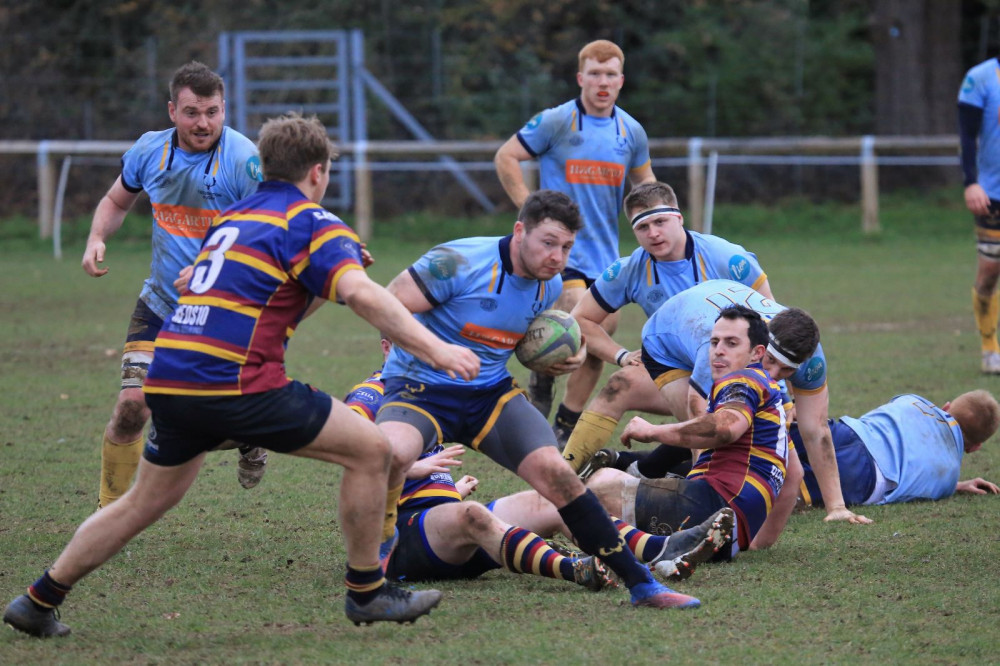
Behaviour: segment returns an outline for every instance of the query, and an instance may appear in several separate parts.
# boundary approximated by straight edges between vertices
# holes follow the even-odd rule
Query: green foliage
[[[996,659],[995,619],[1000,611],[1000,578],[996,555],[996,497],[957,497],[939,502],[866,508],[872,527],[826,524],[817,510],[794,515],[779,544],[769,551],[742,554],[730,565],[705,565],[678,589],[699,597],[705,605],[695,612],[642,612],[630,608],[622,590],[590,594],[565,583],[496,571],[477,581],[436,584],[447,595],[441,607],[412,626],[353,627],[342,615],[344,551],[336,511],[339,473],[335,467],[275,454],[261,486],[249,492],[237,487],[233,452],[211,454],[186,501],[73,590],[61,616],[75,631],[68,640],[40,641],[0,631],[0,663],[12,663],[577,663],[622,660],[639,663],[988,663]],[[857,208],[796,201],[778,207],[717,207],[716,231],[758,253],[779,301],[806,308],[818,319],[831,369],[831,415],[857,415],[905,390],[921,393],[939,404],[972,387],[1000,392],[1000,379],[978,374],[978,344],[967,299],[975,258],[971,223],[958,190],[882,198],[882,236],[863,238]],[[75,259],[56,263],[28,220],[0,222],[0,390],[6,398],[0,416],[0,604],[20,593],[52,560],[96,501],[100,438],[117,391],[120,347],[140,283],[148,272],[149,250],[140,220],[109,244],[107,277],[86,279]],[[288,350],[288,373],[339,396],[378,365],[377,334],[342,307],[326,306],[299,328]],[[502,218],[445,220],[415,216],[375,227],[373,277],[384,283],[437,241],[460,235],[504,233]],[[470,450],[462,470],[481,479],[480,501],[525,488],[524,483]],[[1000,441],[995,437],[964,463],[963,477],[1000,478]],[[618,335],[625,344],[636,345],[643,318],[636,308],[625,308]],[[66,257],[80,256],[83,236],[67,237]],[[520,382],[528,373],[511,365]]]

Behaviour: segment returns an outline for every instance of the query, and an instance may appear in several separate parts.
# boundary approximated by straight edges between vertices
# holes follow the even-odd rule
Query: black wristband
[[[620,367],[622,366],[622,360],[629,354],[629,350],[622,348],[618,353],[615,358],[616,365]]]

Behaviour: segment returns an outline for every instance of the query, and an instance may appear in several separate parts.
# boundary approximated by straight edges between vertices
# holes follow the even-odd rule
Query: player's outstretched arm
[[[600,305],[588,289],[573,309],[571,313],[580,326],[581,333],[588,341],[588,353],[608,363],[617,364],[617,356],[622,348],[607,332],[601,325],[610,314]],[[631,353],[623,359],[621,365],[636,364],[641,364],[641,355],[637,353]]]
[[[629,446],[631,440],[642,442],[657,442],[692,449],[719,448],[728,445],[740,438],[750,426],[749,422],[743,414],[735,410],[723,407],[716,412],[706,414],[684,422],[652,425],[640,417],[633,417],[621,435],[622,445]]]
[[[343,274],[337,283],[337,296],[342,300],[356,313],[375,327],[387,334],[391,340],[433,367],[446,372],[451,378],[460,377],[466,380],[474,379],[479,374],[480,360],[472,351],[465,347],[445,343],[412,316],[412,310],[392,292],[371,280],[364,271],[352,270]],[[430,305],[414,283],[413,288],[429,309]]]
[[[105,260],[106,247],[105,243],[121,226],[127,213],[138,197],[138,193],[131,193],[122,184],[120,176],[100,201],[95,211],[82,260],[82,267],[89,276],[100,277],[107,273],[108,269],[100,266]]]
[[[495,155],[494,161],[495,169],[501,184],[507,194],[516,207],[520,208],[530,193],[521,171],[520,162],[532,159],[532,157],[520,142],[515,134],[500,147]]]
[[[825,522],[846,521],[853,524],[871,524],[872,520],[861,514],[856,514],[846,507],[841,486],[835,451],[828,421],[828,390],[825,386],[820,392],[812,394],[803,394],[796,397],[796,416],[804,445],[817,480],[827,513]]]
[[[1000,494],[1000,487],[993,483],[978,477],[973,479],[957,482],[955,491],[956,493],[973,494]]]

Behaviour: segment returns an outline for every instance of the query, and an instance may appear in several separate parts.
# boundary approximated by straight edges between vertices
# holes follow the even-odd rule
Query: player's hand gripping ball
[[[533,319],[520,342],[515,346],[515,355],[521,364],[533,371],[544,371],[551,366],[561,362],[577,353],[581,346],[581,331],[578,323],[568,312],[550,308],[540,313]]]

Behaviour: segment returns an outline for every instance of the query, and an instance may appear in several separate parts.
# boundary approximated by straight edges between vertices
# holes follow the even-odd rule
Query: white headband
[[[769,334],[769,343],[767,346],[767,352],[771,354],[774,358],[784,365],[797,370],[801,365],[801,362],[794,362],[788,358],[788,352],[782,349],[773,334]]]
[[[634,228],[642,221],[651,216],[662,214],[673,214],[680,215],[680,211],[678,208],[666,206],[659,206],[639,213],[632,218],[631,223],[632,228]]]

